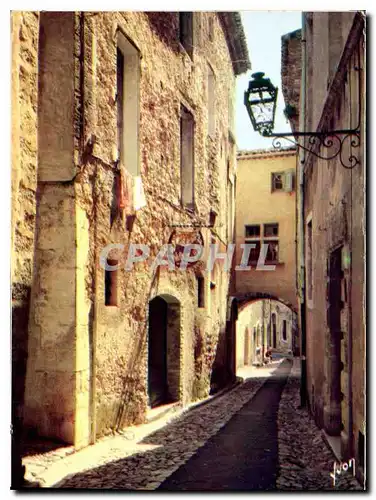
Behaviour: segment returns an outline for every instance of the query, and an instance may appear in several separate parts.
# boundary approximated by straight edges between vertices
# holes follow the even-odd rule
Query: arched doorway
[[[180,304],[178,300],[173,297],[164,295],[156,297],[150,301],[149,306],[148,352],[148,386],[149,404],[151,408],[167,403],[180,400]]]

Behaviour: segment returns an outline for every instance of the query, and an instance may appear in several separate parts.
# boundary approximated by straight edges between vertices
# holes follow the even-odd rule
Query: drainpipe
[[[298,205],[298,225],[297,229],[298,255],[298,291],[300,311],[300,345],[301,367],[301,384],[300,391],[301,407],[306,406],[307,400],[307,393],[306,348],[306,316],[305,293],[305,266],[304,213],[304,181],[305,149],[299,149],[298,172],[298,184],[299,188]],[[300,111],[300,119],[301,129],[305,132],[306,124],[306,43],[305,15],[302,11],[302,73],[301,88]],[[300,140],[305,145],[305,140],[303,136]]]

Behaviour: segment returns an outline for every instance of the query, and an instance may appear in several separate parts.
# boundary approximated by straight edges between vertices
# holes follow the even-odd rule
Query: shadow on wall
[[[22,451],[22,444],[24,440],[22,420],[26,378],[26,373],[28,353],[28,326],[30,291],[30,287],[26,287],[20,284],[15,283],[12,290],[13,300],[20,300],[20,305],[12,306],[12,409],[11,416],[12,426],[11,459],[11,478],[12,488],[18,488],[23,479],[24,471],[21,461]]]
[[[163,40],[172,50],[178,53],[179,51],[178,40],[176,34],[178,30],[178,14],[171,12],[146,12],[147,17],[151,28],[156,34],[159,38]]]
[[[221,331],[219,336],[217,349],[212,371],[211,380],[211,394],[215,394],[218,390],[235,381],[236,377],[235,370],[235,350],[236,328],[236,323],[238,316],[237,301],[233,300],[231,303],[230,317],[228,321],[226,321],[226,328]]]

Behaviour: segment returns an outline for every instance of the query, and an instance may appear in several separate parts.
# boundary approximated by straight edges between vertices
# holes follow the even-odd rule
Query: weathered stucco
[[[296,260],[295,253],[295,195],[296,189],[290,192],[271,192],[271,173],[291,170],[295,171],[296,165],[296,149],[291,149],[278,152],[268,151],[260,151],[238,152],[236,196],[236,264],[240,265],[243,251],[240,245],[245,243],[245,225],[261,224],[261,240],[264,223],[279,223],[279,261],[274,270],[257,270],[254,265],[250,270],[235,270],[236,294],[240,295],[252,292],[266,293],[283,300],[296,307],[295,278]]]

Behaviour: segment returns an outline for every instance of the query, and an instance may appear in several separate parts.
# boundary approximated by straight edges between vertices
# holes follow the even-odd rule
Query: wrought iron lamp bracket
[[[323,132],[306,132],[284,133],[272,133],[266,130],[262,135],[266,138],[273,138],[273,147],[277,150],[282,150],[282,144],[281,139],[287,140],[292,143],[297,147],[304,150],[317,157],[324,160],[330,160],[338,156],[343,167],[350,170],[360,163],[358,156],[353,153],[352,148],[360,148],[360,128],[353,129]],[[299,137],[304,137],[308,140],[303,142],[303,144],[296,139]],[[327,150],[327,154],[323,153]]]

